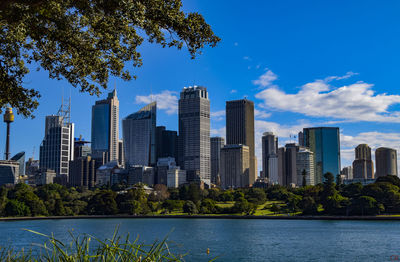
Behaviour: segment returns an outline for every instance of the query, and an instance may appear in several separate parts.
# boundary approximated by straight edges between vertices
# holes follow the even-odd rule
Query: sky
[[[99,97],[79,92],[64,80],[50,80],[46,71],[33,71],[24,79],[25,86],[39,90],[42,96],[34,119],[26,119],[18,115],[11,127],[11,151],[12,155],[24,150],[28,157],[38,158],[40,144],[44,135],[45,116],[57,113],[62,100],[71,97],[71,118],[75,126],[75,137],[81,136],[90,141],[91,119],[91,108],[95,101],[106,97],[106,93],[116,86],[120,103],[120,119],[136,111],[151,101],[151,94],[158,103],[157,125],[163,125],[172,130],[178,130],[177,106],[179,93],[184,86],[200,85],[207,87],[211,104],[211,136],[225,136],[225,101],[246,98],[255,102],[255,118],[256,152],[261,170],[261,136],[263,132],[272,131],[279,137],[279,145],[294,141],[294,136],[305,127],[322,126],[338,126],[341,133],[341,167],[350,165],[354,159],[354,148],[361,143],[368,143],[374,152],[380,145],[400,149],[400,37],[400,1],[390,0],[386,1],[352,0],[303,1],[293,0],[237,1],[183,0],[184,12],[200,12],[222,40],[215,48],[204,48],[203,54],[192,60],[186,49],[179,50],[146,43],[139,48],[143,58],[143,66],[139,68],[128,67],[139,78],[128,82],[112,78],[109,82],[109,90]],[[3,127],[0,131],[0,152],[4,154],[6,126],[3,122]]]

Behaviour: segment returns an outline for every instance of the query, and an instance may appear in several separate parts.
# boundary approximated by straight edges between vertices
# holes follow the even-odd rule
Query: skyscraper
[[[242,100],[226,101],[226,133],[227,145],[234,144],[241,144],[245,145],[249,147],[250,161],[250,169],[249,173],[250,181],[250,185],[252,185],[256,179],[257,175],[256,165],[254,137],[254,104],[251,100],[243,99]]]
[[[211,142],[211,182],[215,184],[217,184],[220,179],[220,160],[221,148],[225,146],[225,142],[224,138],[220,137],[211,137],[210,144]]]
[[[167,130],[166,130],[165,126],[157,126],[156,129],[156,146],[157,160],[160,158],[170,157],[174,157],[177,161],[178,155],[178,140],[177,131]]]
[[[123,129],[123,138],[125,154],[125,162],[129,165],[134,165],[151,166],[156,164],[156,102],[152,102],[139,110],[139,111],[130,115],[123,119],[122,123]]]
[[[355,159],[353,162],[353,177],[356,179],[370,179],[374,178],[374,172],[373,163],[371,159],[371,148],[366,144],[361,144],[356,147],[355,152]]]
[[[376,149],[375,153],[376,165],[376,177],[391,175],[398,176],[397,157],[397,152],[395,149],[383,147],[379,147],[381,148]]]
[[[323,175],[328,172],[332,173],[335,176],[340,174],[340,137],[339,128],[335,127],[316,127],[312,128],[303,128],[303,146],[307,147],[314,153],[315,183],[316,184],[322,183],[323,179]]]
[[[194,86],[183,89],[180,94],[179,105],[179,136],[181,152],[182,156],[179,157],[179,164],[183,165],[182,168],[187,171],[187,181],[202,181],[210,186],[211,173],[210,166],[210,102],[208,98],[208,93],[205,87]]]
[[[263,176],[267,178],[272,183],[278,183],[278,138],[271,132],[266,132],[263,134],[262,141],[262,164]]]
[[[220,171],[221,177],[221,187],[225,189],[229,188],[233,188],[248,187],[250,183],[249,171],[250,169],[250,162],[249,147],[244,145],[225,145],[221,150],[221,167]]]
[[[69,185],[74,187],[78,187],[93,188],[95,184],[95,176],[96,172],[95,167],[95,160],[91,159],[91,157],[89,156],[82,156],[77,158],[72,161],[70,161],[70,166]]]
[[[63,110],[63,105],[57,115],[46,116],[45,127],[45,135],[40,148],[40,156],[39,160],[40,169],[49,169],[54,170],[60,183],[66,184],[68,180],[69,168],[69,161],[74,160],[74,124],[70,122],[70,108]]]
[[[315,173],[314,168],[314,153],[308,149],[303,147],[300,147],[296,157],[297,173],[297,185],[299,186],[303,186],[303,182],[305,182],[305,185],[315,185],[314,176]],[[303,179],[303,172],[305,172],[305,176]]]
[[[118,152],[119,130],[119,103],[116,90],[109,93],[107,99],[96,101],[95,105],[92,106],[92,127],[91,131],[92,149],[92,154],[94,158],[102,158],[104,153],[106,156],[106,162],[111,161],[118,160]]]
[[[11,160],[16,161],[19,163],[19,175],[20,177],[25,175],[25,152],[23,151],[18,153],[11,158]]]

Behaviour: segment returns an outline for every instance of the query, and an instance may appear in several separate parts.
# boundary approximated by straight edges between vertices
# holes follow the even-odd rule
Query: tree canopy
[[[106,89],[109,77],[113,76],[128,80],[137,77],[129,68],[141,67],[142,59],[137,49],[146,40],[150,42],[159,44],[163,47],[187,48],[192,58],[196,57],[205,46],[215,47],[220,40],[214,33],[201,14],[197,13],[183,13],[181,0],[20,0],[1,0],[0,5],[0,110],[9,104],[26,117],[33,117],[33,111],[37,108],[40,95],[37,90],[24,87],[24,76],[29,73],[28,63],[39,69],[47,70],[51,79],[65,79],[73,86],[78,88],[82,92],[99,95],[102,89]]]

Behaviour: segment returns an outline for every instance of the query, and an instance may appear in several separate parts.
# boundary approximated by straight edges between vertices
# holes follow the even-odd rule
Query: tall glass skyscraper
[[[271,132],[265,132],[262,137],[262,163],[263,177],[268,178],[271,183],[278,183],[278,137],[277,137]]]
[[[139,111],[128,116],[122,121],[123,131],[123,138],[125,154],[125,161],[127,165],[131,165],[154,166],[156,163],[156,102],[152,102],[139,110]]]
[[[324,179],[323,180],[323,175],[328,172],[332,173],[335,176],[340,174],[340,135],[338,127],[316,127],[312,128],[303,128],[303,146],[308,147],[314,154],[315,184],[322,183]]]
[[[179,137],[181,150],[180,163],[183,169],[187,171],[187,177],[188,181],[202,181],[208,185],[210,185],[211,174],[210,161],[210,102],[208,98],[208,93],[205,87],[194,86],[185,88],[180,92],[179,107]]]
[[[118,160],[118,152],[119,130],[119,102],[117,96],[116,90],[112,91],[114,92],[109,93],[107,99],[103,100],[96,101],[95,105],[92,108],[92,127],[91,131],[92,153],[93,157],[97,158],[101,158],[106,153],[106,161],[111,161]]]

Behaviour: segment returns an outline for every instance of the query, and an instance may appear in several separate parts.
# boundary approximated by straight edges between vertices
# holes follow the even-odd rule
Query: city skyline
[[[76,89],[69,90],[69,85],[64,81],[49,80],[47,72],[33,72],[26,78],[27,86],[37,88],[42,92],[41,104],[35,114],[37,119],[27,120],[17,115],[11,126],[11,156],[24,150],[29,159],[35,146],[35,158],[38,159],[40,142],[43,138],[44,116],[55,113],[59,107],[64,86],[64,96],[72,96],[71,119],[76,126],[75,135],[82,134],[86,140],[90,140],[90,110],[95,101],[102,99],[116,86],[120,99],[120,118],[140,109],[154,97],[158,102],[159,125],[164,125],[170,130],[177,130],[177,98],[182,87],[195,84],[206,86],[210,95],[211,109],[211,136],[224,135],[224,101],[240,99],[246,96],[255,103],[255,117],[256,141],[260,144],[262,132],[273,131],[279,138],[279,146],[283,146],[304,127],[321,126],[339,126],[341,131],[342,167],[351,165],[354,158],[354,148],[359,144],[366,143],[370,145],[374,154],[376,148],[383,146],[399,149],[400,140],[398,111],[400,99],[393,88],[398,85],[396,61],[400,54],[397,48],[400,38],[388,34],[397,26],[386,23],[385,30],[371,30],[371,25],[367,23],[369,16],[375,14],[385,21],[396,18],[392,8],[357,1],[346,4],[347,11],[342,10],[343,4],[323,6],[306,2],[301,5],[293,2],[275,4],[263,3],[256,9],[253,2],[242,10],[246,15],[249,10],[256,12],[236,33],[229,32],[237,22],[217,12],[222,3],[210,5],[208,1],[186,1],[184,5],[185,10],[200,11],[215,27],[215,31],[224,41],[214,49],[205,49],[203,55],[190,62],[187,53],[148,44],[143,45],[144,66],[137,70],[138,80],[127,82],[111,79],[110,89],[98,97],[81,94]],[[281,11],[287,5],[294,5],[303,10],[308,18],[304,20],[284,22],[285,18],[295,14]],[[265,35],[255,34],[275,18],[274,28]],[[0,130],[0,151],[4,154],[5,142],[5,123]],[[358,16],[359,21],[350,20],[356,8],[363,8],[363,13]],[[257,146],[258,170],[261,170],[261,148]],[[310,94],[319,104],[305,100],[305,93]],[[319,31],[323,26],[313,23],[320,19],[324,24],[326,32]],[[229,9],[234,15],[239,11],[233,4]],[[309,105],[309,109],[301,111],[301,103]],[[27,125],[30,130],[30,136],[24,136]],[[330,108],[324,105],[328,100],[334,105]],[[349,20],[354,24],[352,28],[346,27]],[[369,54],[368,50],[377,50],[374,55]],[[333,21],[334,26],[326,25],[327,21]],[[242,29],[254,26],[247,33]],[[282,34],[284,30],[289,30],[288,36]],[[261,14],[266,13],[264,22]],[[348,95],[353,101],[345,100]],[[353,106],[354,113],[348,113]],[[281,104],[276,101],[288,101]],[[374,28],[380,28],[378,23]],[[326,49],[332,51],[327,54]]]

